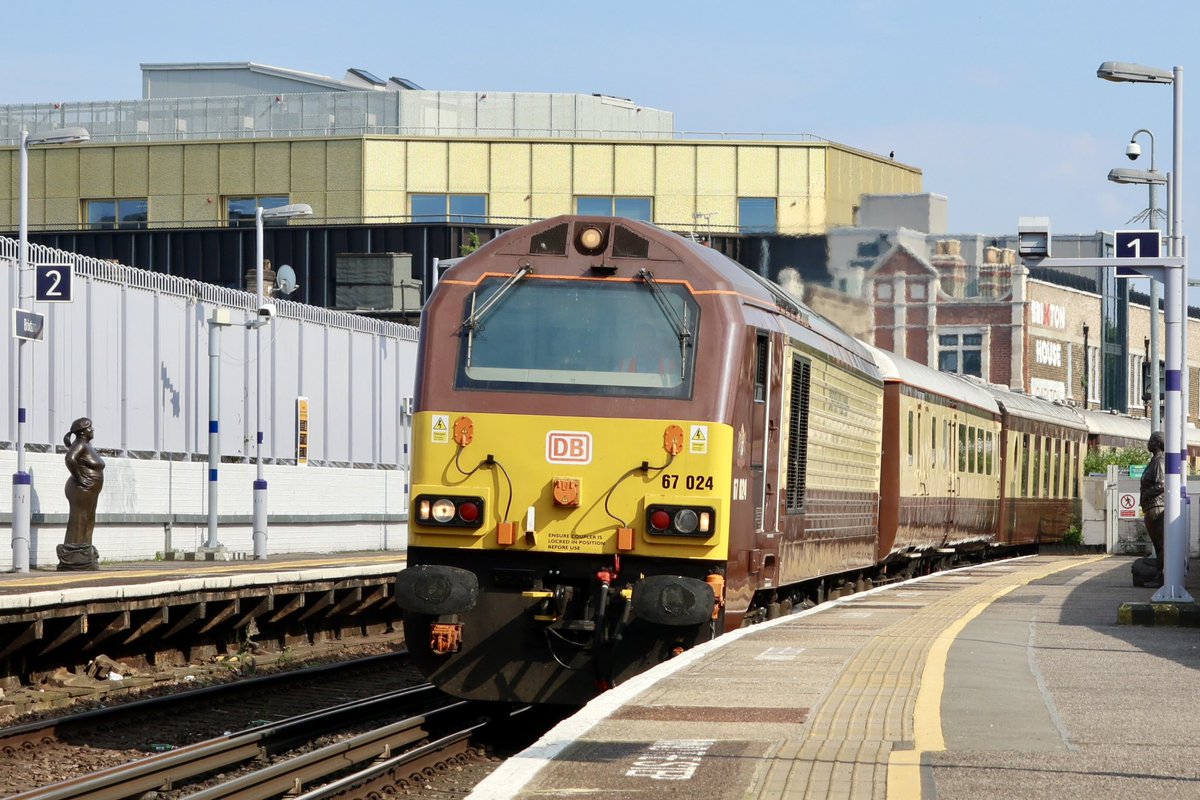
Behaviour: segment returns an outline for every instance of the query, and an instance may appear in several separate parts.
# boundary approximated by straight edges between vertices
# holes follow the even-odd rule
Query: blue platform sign
[[[1157,229],[1141,230],[1114,231],[1114,257],[1119,258],[1158,258],[1161,254],[1161,231]],[[1136,277],[1143,276],[1133,269],[1117,266],[1117,276]]]
[[[41,314],[21,309],[13,308],[13,338],[28,340],[41,340],[43,335],[45,317]]]
[[[35,292],[35,299],[40,302],[72,302],[73,276],[73,266],[69,264],[41,264],[34,266],[36,287]]]

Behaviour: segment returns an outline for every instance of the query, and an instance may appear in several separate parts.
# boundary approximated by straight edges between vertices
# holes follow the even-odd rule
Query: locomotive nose
[[[403,610],[434,616],[463,613],[474,608],[478,597],[479,587],[476,575],[470,571],[455,567],[436,565],[420,565],[401,570],[397,575],[395,584],[396,602]]]

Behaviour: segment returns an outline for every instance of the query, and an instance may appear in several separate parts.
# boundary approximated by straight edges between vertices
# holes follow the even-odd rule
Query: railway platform
[[[1149,602],[1154,589],[1132,587],[1129,558],[1094,555],[1037,556],[973,566],[872,590],[739,631],[694,649],[602,695],[480,783],[469,797],[475,800],[530,800],[555,796],[757,798],[1057,798],[1200,797],[1200,737],[1196,736],[1195,698],[1200,696],[1200,630],[1162,623],[1179,617],[1150,614],[1148,626],[1119,620],[1121,608]],[[1198,598],[1200,566],[1193,562],[1186,588]]]
[[[398,627],[399,610],[394,601],[394,575],[404,566],[403,552],[354,552],[350,553],[295,553],[254,561],[170,561],[105,563],[99,571],[61,572],[54,569],[34,569],[27,573],[0,573],[0,688],[8,691],[0,707],[0,717],[23,711],[15,699],[38,689],[49,674],[62,668],[80,676],[88,663],[102,655],[137,668],[160,668],[208,661],[244,647],[268,648],[278,652],[296,646],[385,633]],[[65,700],[97,690],[82,678],[74,685],[53,687]]]

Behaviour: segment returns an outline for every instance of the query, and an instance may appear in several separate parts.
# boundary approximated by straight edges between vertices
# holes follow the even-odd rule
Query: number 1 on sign
[[[1141,238],[1134,238],[1126,243],[1127,247],[1131,249],[1133,253],[1132,258],[1140,258],[1140,252]]]

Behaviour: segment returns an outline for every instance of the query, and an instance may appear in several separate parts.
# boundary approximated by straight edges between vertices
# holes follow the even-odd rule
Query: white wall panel
[[[122,345],[122,286],[97,281],[90,284],[90,290],[84,299],[83,308],[73,308],[81,304],[77,301],[71,305],[74,312],[86,309],[88,324],[86,334],[87,370],[91,377],[86,405],[75,416],[88,416],[93,422],[96,433],[95,444],[101,448],[122,448],[121,414],[122,374],[121,354],[125,351]],[[42,442],[50,438],[47,432],[39,429],[36,434]],[[46,403],[43,384],[42,396],[35,395],[35,402]]]
[[[321,434],[325,450],[324,460],[334,463],[345,464],[350,462],[349,423],[350,404],[348,394],[352,389],[350,331],[327,328],[325,332],[326,347],[325,360],[325,381],[322,392],[323,400],[320,416],[323,422]]]
[[[160,360],[157,355],[158,339],[152,335],[156,329],[157,293],[127,291],[123,292],[124,305],[123,322],[124,328],[122,361],[125,367],[121,371],[122,382],[121,411],[124,433],[122,449],[151,454],[159,449],[155,425],[159,409],[158,385]]]
[[[154,376],[155,382],[154,393],[157,403],[156,414],[158,434],[158,450],[169,453],[182,453],[188,451],[187,425],[188,399],[194,392],[186,390],[195,385],[189,380],[189,356],[187,344],[190,338],[188,322],[192,304],[187,299],[160,294],[157,296],[158,310],[154,334],[157,340],[158,358]]]
[[[299,341],[302,322],[289,319],[279,319],[272,323],[271,349],[272,355],[268,397],[269,401],[269,424],[264,427],[266,434],[263,451],[272,459],[291,459],[295,457],[296,398],[301,394],[299,380],[301,351]]]
[[[378,379],[375,355],[375,337],[370,333],[352,332],[350,344],[351,352],[351,390],[348,395],[349,405],[348,421],[349,425],[350,460],[357,463],[373,463],[376,457],[374,448],[377,432],[375,415],[378,393]]]
[[[96,445],[103,451],[142,458],[204,459],[208,451],[209,409],[209,322],[216,307],[228,310],[230,325],[220,327],[220,427],[222,455],[248,463],[254,462],[255,421],[256,333],[244,324],[254,317],[252,295],[33,246],[30,262],[69,261],[75,264],[74,303],[35,305],[48,318],[44,340],[26,345],[30,366],[27,437],[31,454],[59,448],[72,420],[87,415],[96,424]],[[280,300],[277,317],[263,329],[264,461],[295,459],[295,398],[306,395],[310,403],[310,464],[376,464],[390,468],[405,462],[399,405],[412,394],[415,379],[416,329]],[[0,353],[0,374],[8,375],[6,390],[0,393],[0,442],[11,452],[16,436],[16,347],[10,335]],[[16,242],[0,236],[0,301],[11,305],[16,291]],[[12,498],[1,492],[0,515]],[[193,490],[203,501],[203,478]],[[183,490],[174,482],[176,500]]]

